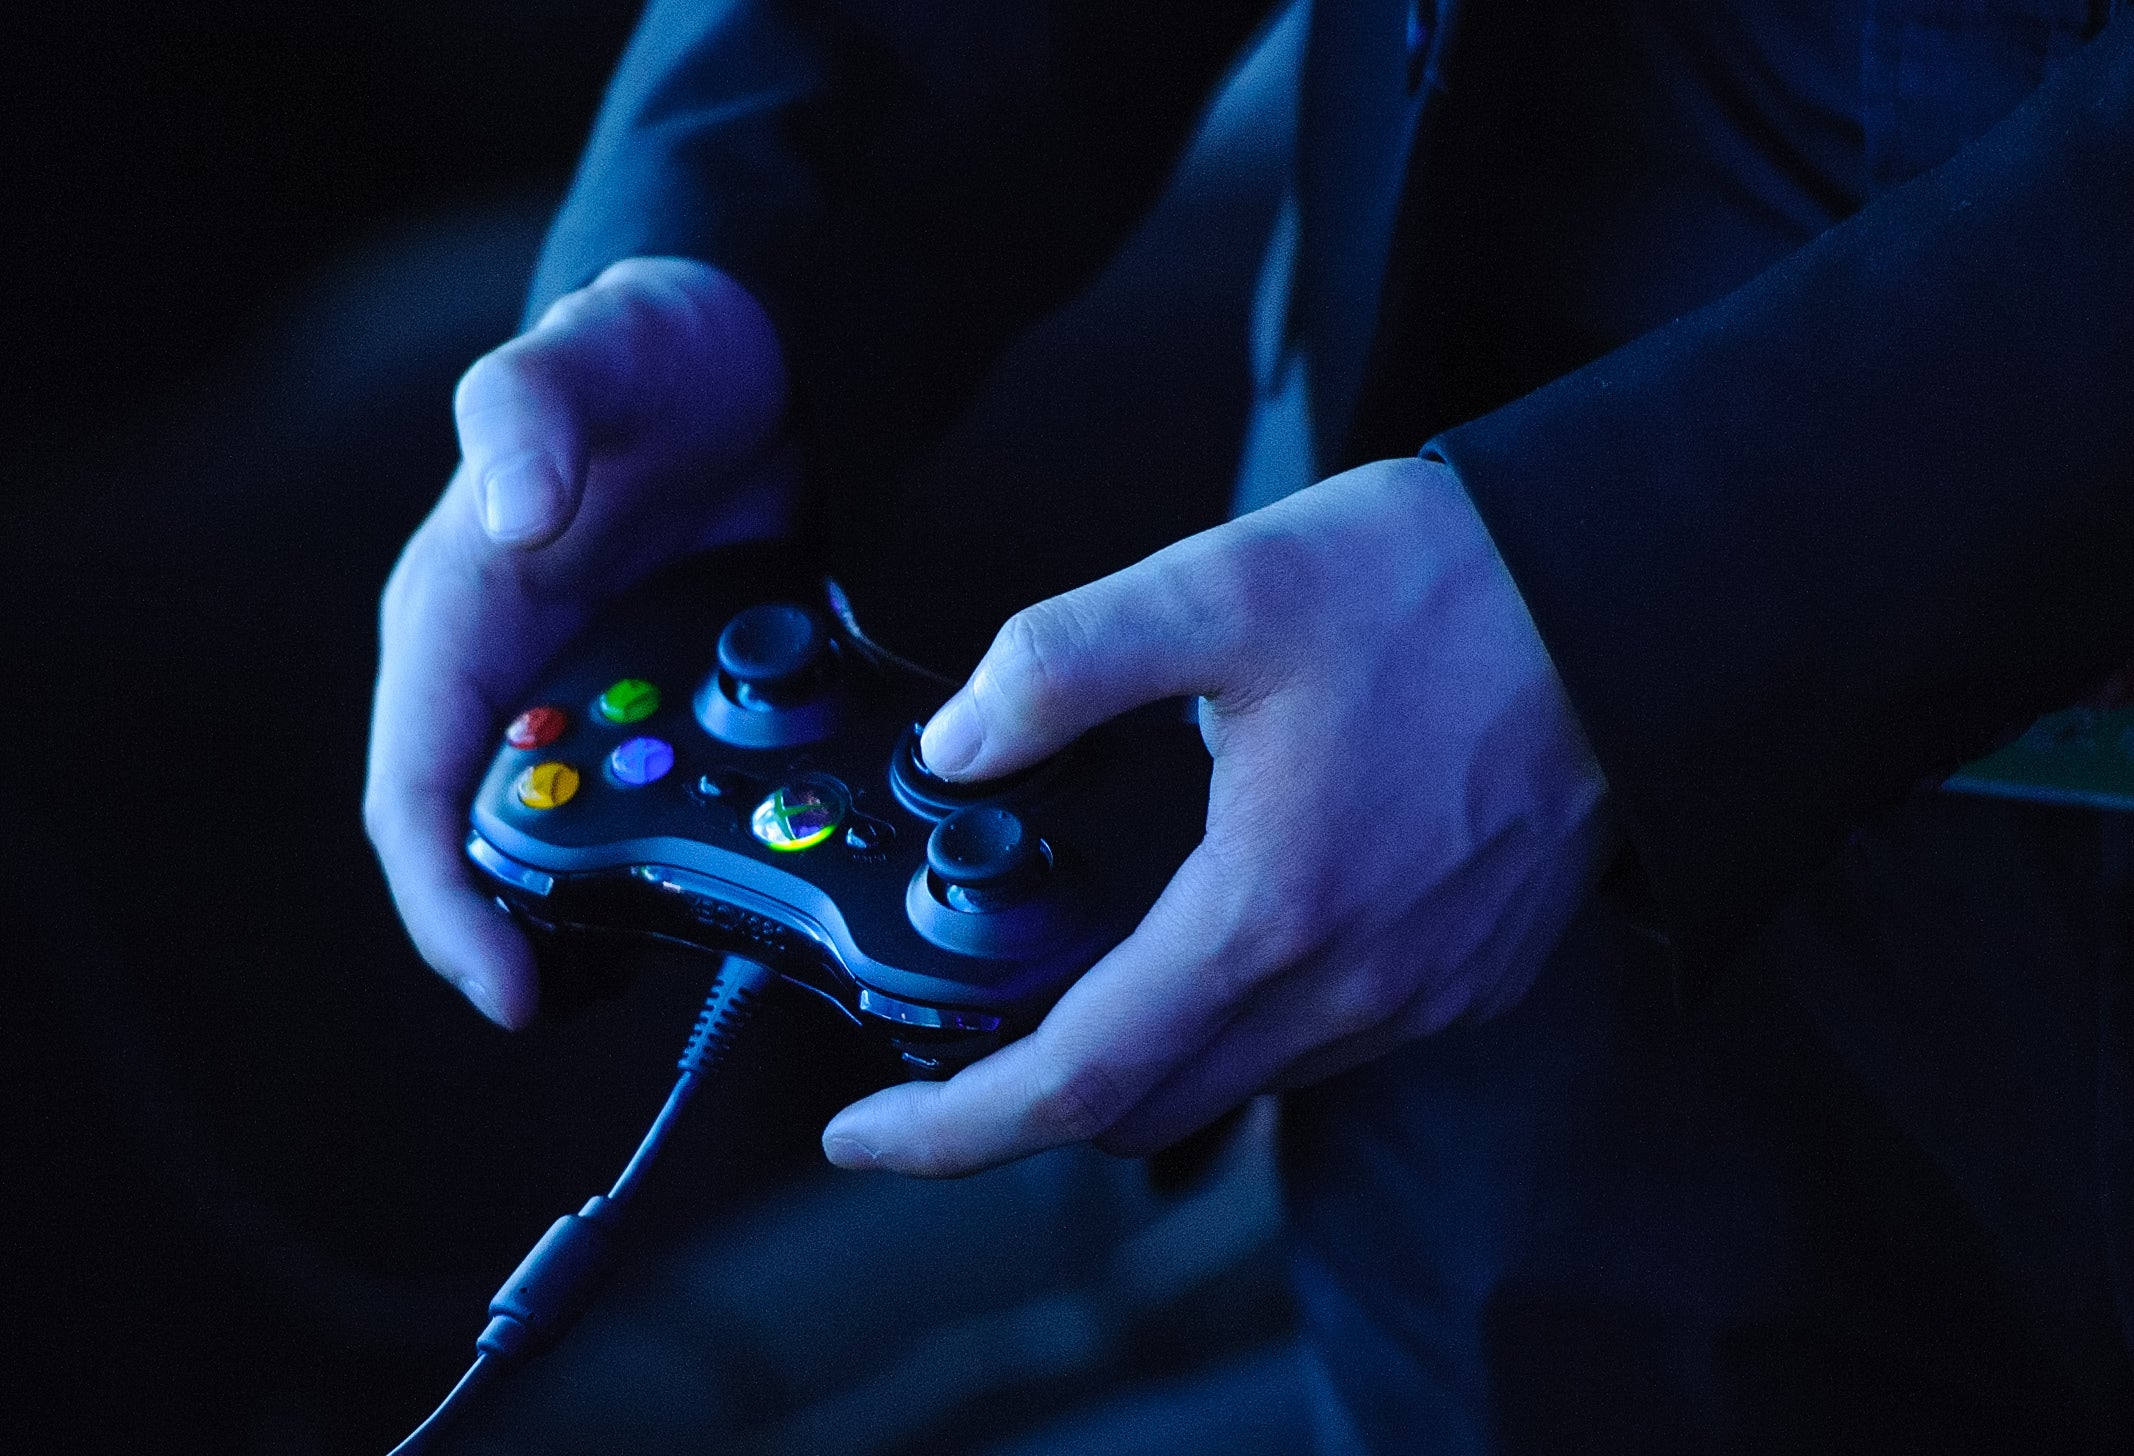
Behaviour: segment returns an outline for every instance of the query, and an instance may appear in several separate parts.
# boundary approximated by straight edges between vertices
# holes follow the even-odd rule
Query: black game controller
[[[1175,702],[1120,717],[1044,763],[996,782],[955,784],[929,774],[918,752],[918,730],[953,685],[886,653],[862,635],[840,591],[792,547],[754,545],[696,557],[621,596],[551,666],[508,731],[473,803],[468,855],[538,944],[582,949],[599,937],[652,938],[746,956],[831,1001],[886,1041],[918,1076],[945,1076],[1031,1028],[1070,984],[1134,927],[1202,834],[1210,762],[1195,726]]]

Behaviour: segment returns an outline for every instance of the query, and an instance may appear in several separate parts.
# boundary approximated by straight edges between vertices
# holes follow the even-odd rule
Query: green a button
[[[658,710],[661,700],[659,688],[648,680],[625,678],[608,687],[596,700],[595,713],[605,722],[621,725],[633,724],[643,721]]]

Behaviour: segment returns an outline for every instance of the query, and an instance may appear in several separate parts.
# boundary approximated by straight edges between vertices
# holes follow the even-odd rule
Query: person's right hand
[[[537,994],[529,946],[470,878],[463,854],[468,805],[508,713],[554,652],[579,631],[598,603],[675,558],[719,543],[777,534],[792,509],[798,473],[781,440],[787,381],[779,342],[758,303],[730,277],[703,263],[677,258],[634,258],[613,265],[589,286],[557,301],[533,329],[481,359],[463,376],[454,401],[463,461],[438,504],[407,545],[386,587],[381,610],[381,650],[364,805],[365,822],[403,919],[421,955],[490,1019],[515,1028],[533,1016]]]

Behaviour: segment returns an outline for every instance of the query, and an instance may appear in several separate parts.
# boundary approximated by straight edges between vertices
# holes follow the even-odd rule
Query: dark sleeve
[[[2134,23],[2113,24],[2005,122],[1944,167],[1890,194],[1741,290],[1431,444],[1468,488],[1529,604],[1593,744],[1663,920],[1693,966],[1720,960],[1857,826],[2047,708],[2069,702],[2134,650]]]
[[[621,257],[683,254],[719,264],[750,288],[774,319],[818,441],[882,468],[909,455],[951,418],[1008,339],[1070,296],[1110,254],[1153,198],[1223,70],[1267,9],[1265,0],[1151,4],[1136,0],[946,0],[922,5],[853,0],[653,0],[621,63],[574,184],[540,257],[527,318]]]

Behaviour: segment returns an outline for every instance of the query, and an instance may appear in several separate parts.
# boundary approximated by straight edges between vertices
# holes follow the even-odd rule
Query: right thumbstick
[[[1041,885],[1049,864],[1043,846],[1021,817],[1009,809],[990,805],[965,808],[949,815],[934,826],[927,845],[928,867],[945,888],[951,908],[980,913],[1025,899]]]

